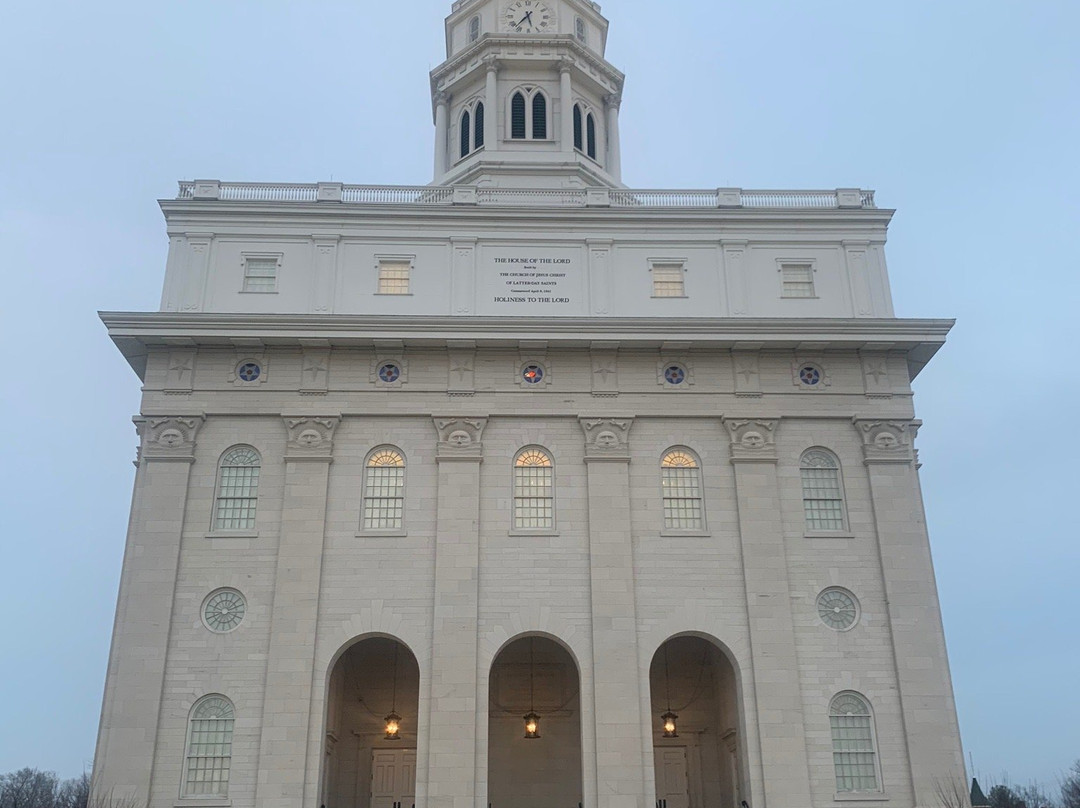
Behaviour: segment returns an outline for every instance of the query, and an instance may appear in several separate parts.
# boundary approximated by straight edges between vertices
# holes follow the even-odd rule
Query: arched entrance
[[[329,679],[325,751],[321,805],[327,808],[414,808],[419,687],[419,668],[414,655],[404,644],[392,638],[375,637],[360,641],[346,650],[334,666]]]
[[[582,803],[582,751],[579,671],[574,659],[561,645],[544,636],[518,638],[503,648],[492,664],[489,688],[488,753],[488,801],[491,808],[572,808]]]
[[[683,636],[670,639],[659,648],[652,660],[650,671],[653,740],[656,775],[657,804],[659,808],[740,808],[744,766],[738,707],[738,677],[730,661],[715,644],[699,637]]]

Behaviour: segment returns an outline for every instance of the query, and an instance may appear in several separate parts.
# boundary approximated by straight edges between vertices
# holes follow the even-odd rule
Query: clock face
[[[506,31],[516,33],[541,33],[554,31],[554,13],[543,3],[538,0],[514,0],[507,7],[504,13],[503,23]]]

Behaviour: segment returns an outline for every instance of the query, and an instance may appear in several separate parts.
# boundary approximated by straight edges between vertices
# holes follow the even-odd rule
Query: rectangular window
[[[812,531],[841,531],[845,530],[843,500],[840,488],[839,475],[837,469],[821,468],[802,468],[801,472],[803,493],[804,509],[807,528]]]
[[[514,503],[514,528],[519,529],[553,529],[554,523],[553,468],[529,466],[515,468]]]
[[[244,265],[244,274],[243,291],[257,293],[273,293],[277,291],[277,283],[278,259],[271,257],[246,257]]]
[[[863,715],[832,715],[830,719],[832,732],[834,763],[837,791],[842,792],[878,791],[878,784],[874,745],[870,717]]]
[[[378,288],[378,294],[387,295],[405,295],[410,294],[410,279],[411,263],[404,261],[384,261],[379,263]]]
[[[782,282],[782,298],[812,298],[816,296],[814,287],[813,268],[811,264],[785,264],[781,266]]]
[[[363,506],[363,530],[391,529],[398,530],[403,528],[404,497],[404,477],[405,467],[401,466],[381,466],[368,468],[365,495]]]
[[[653,297],[680,298],[685,296],[684,268],[682,264],[670,263],[656,263],[651,266],[653,286]]]

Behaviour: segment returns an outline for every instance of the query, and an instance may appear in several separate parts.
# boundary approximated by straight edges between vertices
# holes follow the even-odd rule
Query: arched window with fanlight
[[[584,19],[579,16],[575,20],[575,35],[578,41],[583,44],[587,44],[587,27]]]
[[[554,466],[551,456],[544,450],[538,447],[529,447],[520,451],[515,458],[513,473],[513,526],[515,530],[550,530],[554,528],[555,507],[554,478]]]
[[[537,87],[522,87],[513,91],[510,97],[510,115],[509,126],[512,139],[521,140],[529,139],[538,140],[547,140],[549,124],[548,117],[549,106],[547,97],[543,91]]]
[[[800,462],[800,472],[806,528],[808,532],[831,531],[841,532],[847,530],[847,519],[839,461],[833,453],[821,448],[814,448],[803,453]]]
[[[214,531],[251,530],[255,528],[261,460],[257,451],[249,446],[236,446],[225,452],[220,459],[213,525]]]
[[[674,448],[665,453],[661,461],[661,483],[665,530],[704,530],[705,524],[700,462],[690,451],[684,448]]]
[[[235,716],[233,704],[228,698],[216,694],[203,697],[193,707],[189,715],[187,739],[181,793],[183,797],[227,799],[231,764],[231,756]]]
[[[879,769],[872,712],[868,701],[858,694],[846,691],[834,697],[830,704],[829,711],[836,789],[837,793],[866,792],[880,792]]]
[[[470,44],[478,40],[480,35],[481,21],[480,17],[478,15],[471,18],[469,24],[468,40]]]
[[[403,530],[405,497],[405,479],[406,463],[403,453],[395,447],[386,446],[375,449],[367,457],[365,466],[361,524],[364,531]]]
[[[597,134],[595,116],[591,112],[587,115],[586,126],[586,137],[587,153],[589,157],[595,160],[597,156]]]
[[[471,115],[469,110],[465,110],[462,114],[460,128],[460,157],[465,157],[471,152]]]

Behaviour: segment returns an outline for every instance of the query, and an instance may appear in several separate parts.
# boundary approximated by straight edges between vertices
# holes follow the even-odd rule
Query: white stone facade
[[[94,788],[153,806],[293,808],[506,808],[646,808],[661,799],[666,807],[935,806],[937,783],[965,775],[918,478],[911,380],[944,342],[950,321],[894,319],[882,249],[891,212],[876,209],[870,192],[630,192],[618,186],[617,173],[537,157],[513,143],[516,157],[472,168],[468,185],[435,184],[423,190],[339,186],[234,186],[210,180],[182,185],[180,198],[163,203],[171,241],[161,312],[103,314],[111,335],[144,382],[137,477],[94,774]],[[547,2],[559,26],[553,35],[498,31],[506,3],[460,0],[447,20],[448,63],[433,72],[433,98],[454,108],[443,77],[464,53],[482,62],[486,49],[563,48],[571,74],[618,73],[602,60],[607,26],[593,2]],[[368,524],[375,490],[371,453],[387,446],[403,458],[402,523]],[[546,454],[550,521],[523,522],[514,459],[529,446]],[[662,458],[675,447],[696,463],[695,519],[666,521]],[[816,447],[835,460],[834,525],[809,524],[802,458]],[[253,448],[258,464],[257,496],[232,495],[222,458],[237,446]],[[838,725],[871,738],[860,781],[838,773],[835,734]],[[832,587],[853,595],[855,624],[839,632],[819,615],[818,595]],[[243,619],[214,632],[205,605],[221,589],[243,597]],[[845,692],[859,694],[870,715],[830,721],[830,704]],[[197,707],[205,696],[224,696],[233,710],[198,724]],[[230,748],[195,747],[204,728],[228,723]],[[523,55],[514,70],[540,70],[558,106],[561,63],[531,68]],[[187,786],[198,767],[227,759],[228,775]],[[523,740],[520,715],[528,707],[540,714],[540,740]],[[401,740],[382,738],[381,720],[390,711],[401,718]],[[678,705],[678,738],[663,738],[660,715]],[[659,287],[654,272],[680,268],[683,287]],[[481,16],[482,36],[467,42],[472,17]],[[445,126],[435,151],[457,141]]]

